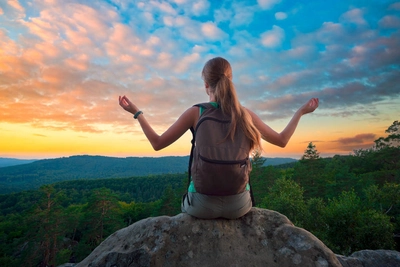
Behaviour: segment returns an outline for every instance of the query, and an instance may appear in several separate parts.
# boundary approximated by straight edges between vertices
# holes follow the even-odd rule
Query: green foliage
[[[381,188],[377,185],[373,185],[365,189],[365,193],[369,204],[371,206],[382,213],[386,214],[390,214],[393,209],[399,206],[400,202],[400,185],[395,183],[385,183]]]
[[[268,166],[268,159],[262,158],[260,154],[254,154],[252,158],[253,171],[251,175],[252,189],[258,206],[275,210],[285,215],[297,225],[305,228],[315,235],[336,253],[346,255],[361,249],[394,249],[393,235],[400,236],[400,148],[396,146],[398,123],[394,123],[393,127],[388,129],[390,138],[383,140],[389,145],[382,145],[369,149],[355,151],[353,155],[328,158],[310,157],[294,163],[278,166]],[[0,196],[0,266],[29,266],[52,265],[56,266],[71,260],[79,262],[110,234],[121,228],[148,217],[166,215],[172,216],[180,213],[180,200],[186,189],[186,173],[176,174],[150,175],[139,177],[65,181],[42,187],[38,190],[25,191]],[[43,172],[44,178],[38,178],[42,183],[52,171]],[[318,155],[314,146],[310,142],[309,147],[314,150],[310,155]],[[53,175],[64,175],[54,171]],[[115,168],[110,171],[118,172]]]
[[[392,236],[393,230],[393,226],[390,222],[390,217],[371,209],[367,209],[363,206],[361,201],[354,191],[343,192],[338,198],[331,199],[322,215],[326,224],[326,237],[325,244],[338,254],[348,255],[355,251],[363,249],[394,249],[394,242]]]
[[[255,152],[252,156],[252,161],[251,159],[252,167],[252,171],[250,174],[250,181],[252,189],[253,195],[256,205],[261,202],[265,194],[268,190],[275,182],[281,175],[281,171],[278,169],[272,166],[263,167],[267,159],[263,158],[259,152]]]
[[[324,217],[324,213],[326,209],[326,205],[323,199],[321,198],[311,198],[306,201],[307,211],[306,216],[303,218],[305,219],[303,223],[305,229],[307,229],[322,240],[327,240],[326,233],[327,224],[326,223]]]
[[[304,153],[301,159],[304,160],[315,160],[320,158],[319,153],[317,150],[315,145],[311,142],[310,142],[307,147],[307,148]]]
[[[279,212],[285,215],[292,221],[297,225],[301,225],[304,220],[304,216],[306,212],[306,206],[305,202],[303,198],[303,189],[296,183],[292,180],[285,178],[281,178],[276,181],[262,201],[261,207],[274,210]]]
[[[189,157],[185,156],[181,157],[171,156],[155,158],[149,157],[135,157],[121,158],[98,156],[73,156],[53,159],[38,160],[28,164],[24,164],[0,168],[0,194],[8,194],[14,192],[19,192],[25,190],[37,190],[41,185],[74,180],[91,180],[115,178],[140,177],[144,177],[156,175],[181,174],[188,170]],[[286,158],[273,158],[268,161],[268,164],[276,165],[283,163],[295,161],[294,159]],[[0,159],[0,165],[2,160]]]
[[[392,125],[385,131],[389,135],[386,137],[381,137],[376,140],[375,139],[375,143],[377,150],[379,150],[383,148],[392,147],[398,148],[400,145],[400,122],[398,121],[394,121]]]
[[[25,266],[32,266],[38,264],[45,266],[54,265],[56,262],[56,255],[61,245],[62,238],[65,234],[65,221],[63,215],[61,204],[64,195],[62,191],[56,191],[53,186],[47,185],[40,188],[42,196],[32,210],[28,212],[28,223],[31,227],[28,229],[27,234],[29,242],[29,248],[26,252],[27,254],[23,261]]]
[[[322,195],[326,195],[327,186],[327,182],[330,179],[326,177],[326,173],[324,173],[324,169],[327,163],[327,161],[320,159],[316,159],[314,160],[301,160],[295,165],[293,170],[292,179],[301,185],[304,189],[305,198],[317,197]]]
[[[118,203],[117,195],[113,193],[110,189],[102,188],[92,192],[87,204],[83,209],[83,215],[80,228],[82,232],[82,236],[80,244],[82,246],[86,249],[92,250],[98,246],[104,239],[118,229],[124,226]]]
[[[0,215],[0,253],[2,266],[33,266],[46,264],[60,265],[73,258],[78,262],[88,255],[94,248],[110,234],[137,221],[151,216],[174,215],[180,212],[180,200],[185,187],[185,174],[172,175],[164,175],[123,179],[106,179],[94,181],[72,181],[64,182],[65,186],[58,184],[51,186],[44,186],[38,191],[27,191],[1,196],[0,206],[5,215]],[[143,198],[148,197],[147,202],[135,202],[133,198]],[[174,205],[173,211],[169,210],[167,200]],[[139,196],[136,191],[141,191]],[[172,191],[174,196],[170,197]]]
[[[18,192],[24,190],[38,189],[42,185],[65,181],[82,179],[87,180],[93,179],[116,178],[165,174],[171,174],[182,173],[187,170],[188,161],[188,157],[162,157],[158,158],[142,157],[136,157],[120,158],[97,156],[70,156],[72,157],[40,160],[27,164],[0,168],[0,194],[7,194],[13,192]]]
[[[182,196],[182,194],[176,194],[178,193],[174,190],[173,190],[171,186],[168,186],[165,191],[159,203],[159,209],[158,213],[170,216],[178,215],[181,211],[181,207],[180,196]]]

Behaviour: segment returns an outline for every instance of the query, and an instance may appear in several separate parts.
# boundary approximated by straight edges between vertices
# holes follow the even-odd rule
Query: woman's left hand
[[[123,97],[119,96],[119,105],[125,110],[133,114],[134,114],[140,110],[124,95]]]
[[[312,98],[305,104],[301,107],[302,114],[304,115],[310,113],[311,113],[316,109],[318,108],[319,104],[319,99],[317,98]]]

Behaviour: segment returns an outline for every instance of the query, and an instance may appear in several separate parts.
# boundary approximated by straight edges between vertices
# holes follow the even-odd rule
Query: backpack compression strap
[[[188,170],[188,186],[190,185],[191,179],[191,167],[193,159],[193,153],[195,146],[195,132],[192,126],[190,129],[191,133],[192,131],[192,136],[191,145],[192,143],[190,154]]]

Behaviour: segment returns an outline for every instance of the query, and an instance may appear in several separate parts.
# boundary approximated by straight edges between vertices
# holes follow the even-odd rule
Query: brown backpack
[[[189,184],[192,177],[196,191],[203,194],[221,196],[233,195],[244,192],[249,181],[249,176],[251,169],[251,163],[249,158],[250,148],[250,141],[245,135],[242,129],[238,126],[233,140],[226,138],[228,133],[231,120],[229,117],[223,114],[221,108],[216,108],[209,103],[204,103],[195,105],[205,109],[201,115],[195,129],[191,129],[193,134],[192,147],[189,163]]]

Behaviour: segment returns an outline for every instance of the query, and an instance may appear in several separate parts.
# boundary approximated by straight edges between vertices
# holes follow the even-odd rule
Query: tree
[[[300,185],[292,180],[285,178],[279,178],[275,183],[270,189],[270,190],[263,200],[262,199],[261,207],[277,211],[285,215],[294,223],[299,226],[301,226],[307,211],[305,202],[303,196],[303,190]]]
[[[375,142],[375,146],[377,150],[387,147],[400,147],[400,122],[396,120],[393,123],[385,132],[388,133],[388,137],[381,137],[374,141]]]
[[[322,176],[325,174],[323,172],[326,162],[321,159],[315,145],[311,141],[307,147],[300,161],[295,165],[292,178],[303,187],[305,191],[305,196],[307,199],[313,197],[317,197],[318,195],[325,194],[326,184],[326,178]]]
[[[47,266],[56,264],[56,255],[60,249],[62,238],[65,235],[66,229],[63,218],[63,210],[61,205],[64,195],[62,191],[56,191],[52,185],[45,185],[40,188],[40,192],[42,193],[42,197],[36,207],[34,208],[30,218],[30,222],[32,231],[29,235],[31,236],[31,244],[32,248],[30,254],[29,252],[24,262],[29,265],[38,262],[37,266]]]
[[[325,228],[327,240],[321,240],[336,253],[344,255],[348,255],[356,251],[366,249],[394,249],[393,231],[394,227],[390,221],[390,217],[386,215],[365,207],[360,199],[354,191],[345,191],[337,198],[330,200],[323,213],[324,219],[327,227]]]
[[[313,160],[318,159],[320,158],[319,153],[317,150],[315,144],[314,146],[312,142],[310,142],[307,147],[307,148],[304,153],[301,159],[302,160]]]
[[[265,164],[266,159],[262,157],[261,153],[259,150],[255,150],[252,154],[251,159],[252,170],[250,174],[250,180],[251,188],[254,199],[256,205],[260,203],[262,199],[265,195],[270,185],[270,183],[266,180],[272,176],[267,176],[265,172],[266,168],[262,166]]]
[[[145,203],[137,202],[139,203],[132,202],[128,204],[129,203],[123,202],[119,202],[119,203],[124,221],[126,226],[128,226],[140,220],[153,216],[158,216],[158,212],[156,215],[152,203]]]
[[[266,159],[262,157],[261,152],[258,150],[254,150],[252,153],[251,160],[252,168],[252,172],[255,172],[257,175],[259,171],[260,171],[264,164],[266,160]]]
[[[350,165],[348,164],[349,158],[348,156],[342,156],[336,155],[328,161],[324,169],[321,173],[321,180],[325,181],[325,199],[330,198],[337,197],[340,192],[344,191],[348,191],[357,186],[358,177],[350,170]]]
[[[396,171],[400,169],[400,121],[394,121],[392,125],[385,131],[388,135],[387,137],[380,137],[374,141],[375,146],[367,149],[360,149],[354,151],[354,163],[352,167],[356,174],[363,174],[369,172],[378,171],[382,171],[395,170],[388,175],[391,175],[393,180],[393,176],[396,176]]]
[[[400,185],[395,183],[386,183],[379,189],[378,185],[373,185],[364,190],[368,201],[375,209],[385,214],[389,214],[393,209],[400,205]]]
[[[162,215],[173,216],[181,212],[181,195],[177,196],[175,191],[172,187],[171,185],[168,185],[164,192],[159,204],[159,214]]]
[[[81,228],[83,230],[82,239],[80,243],[81,249],[83,245],[83,250],[88,249],[92,250],[102,242],[105,237],[106,237],[123,226],[122,216],[120,216],[119,211],[118,198],[110,189],[102,188],[93,191],[86,206],[83,210],[84,216]]]
[[[304,228],[311,232],[315,235],[320,239],[322,240],[326,240],[326,232],[325,230],[327,226],[326,225],[323,214],[326,208],[325,201],[321,198],[311,198],[306,201],[307,208],[307,212],[305,217],[305,221],[303,223]]]

